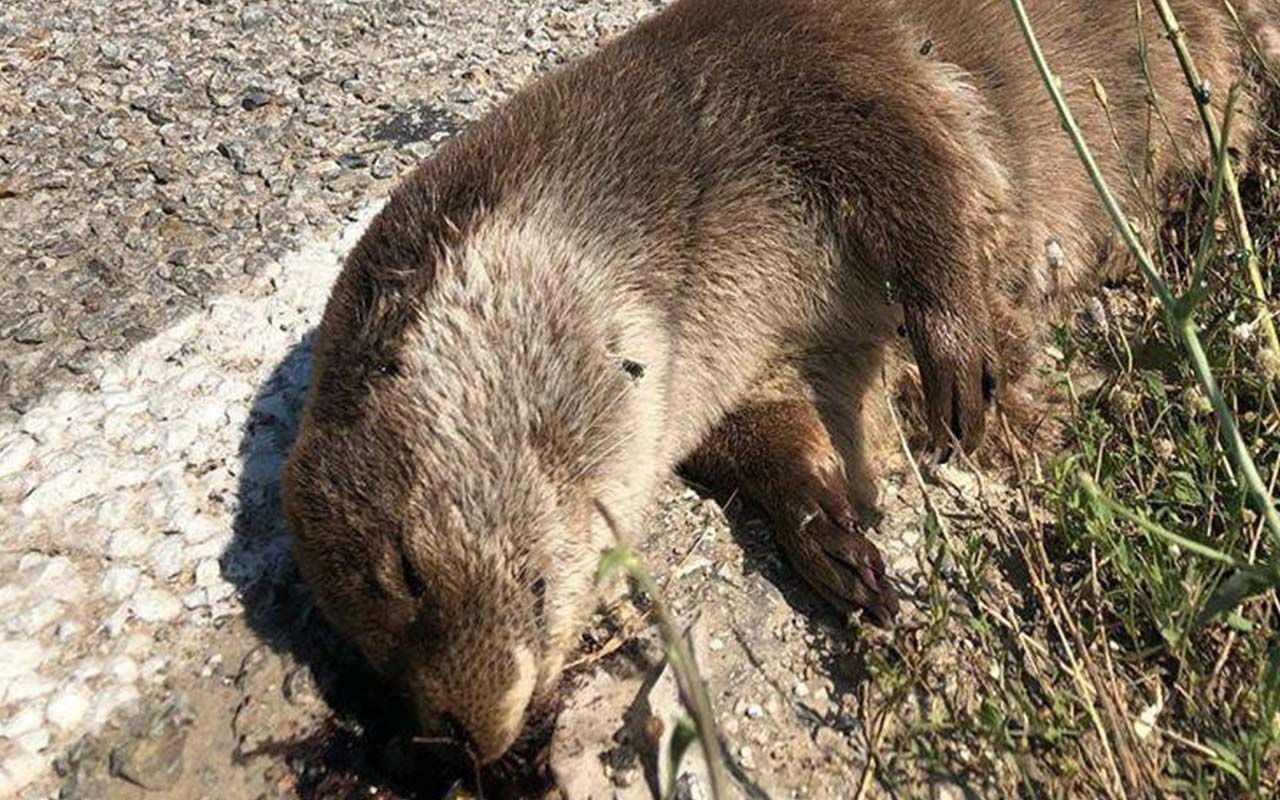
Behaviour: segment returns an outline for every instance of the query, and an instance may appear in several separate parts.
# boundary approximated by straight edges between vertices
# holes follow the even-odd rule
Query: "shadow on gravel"
[[[819,660],[823,673],[832,680],[835,690],[832,695],[856,694],[868,676],[865,665],[866,638],[815,592],[783,557],[767,514],[760,508],[736,492],[714,491],[686,479],[686,483],[703,497],[713,499],[723,510],[735,543],[742,549],[744,560],[743,573],[748,576],[756,575],[777,589],[785,603],[804,620],[806,633],[831,643],[831,650],[821,649]],[[811,720],[844,733],[852,733],[858,723],[854,720],[838,715],[829,718]],[[753,663],[757,660],[741,632],[735,629],[734,634]],[[773,686],[783,697],[790,693],[791,687]],[[762,664],[754,663],[761,675],[767,673]]]
[[[294,739],[277,742],[246,758],[279,757],[293,771],[298,795],[305,800],[335,800],[358,796],[428,800],[444,797],[452,780],[439,773],[444,771],[427,765],[415,743],[406,704],[371,672],[357,652],[329,627],[314,605],[293,561],[281,503],[280,472],[296,435],[310,371],[312,332],[286,354],[257,392],[238,447],[243,466],[239,479],[234,535],[221,560],[223,576],[237,587],[244,602],[246,623],[262,641],[310,671],[333,715],[327,723]]]

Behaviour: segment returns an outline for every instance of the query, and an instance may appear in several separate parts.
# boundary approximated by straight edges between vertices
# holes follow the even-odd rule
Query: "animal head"
[[[643,326],[624,298],[607,296],[579,247],[548,234],[553,221],[506,213],[485,204],[485,194],[440,169],[417,177],[395,195],[354,250],[331,296],[317,338],[311,386],[299,437],[285,469],[285,504],[300,570],[325,615],[357,644],[375,668],[408,691],[425,733],[461,740],[480,763],[498,759],[519,735],[531,708],[552,689],[595,601],[594,584],[600,555],[613,539],[597,503],[625,505],[636,489],[617,477],[655,448],[655,434],[640,421],[638,402],[657,402],[647,385],[661,377],[645,368],[648,344],[622,354]]]

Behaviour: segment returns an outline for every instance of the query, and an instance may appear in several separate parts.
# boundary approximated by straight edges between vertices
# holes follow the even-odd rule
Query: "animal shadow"
[[[268,754],[282,757],[295,774],[296,793],[305,800],[353,797],[358,790],[377,790],[378,796],[411,800],[433,800],[446,796],[455,780],[438,766],[428,765],[415,750],[413,722],[395,691],[372,672],[358,652],[329,626],[317,608],[294,563],[282,506],[281,481],[284,462],[297,435],[311,367],[313,330],[289,350],[258,388],[239,445],[240,469],[232,540],[220,558],[223,576],[237,587],[243,602],[246,623],[258,638],[311,673],[333,718],[303,737],[274,746]]]

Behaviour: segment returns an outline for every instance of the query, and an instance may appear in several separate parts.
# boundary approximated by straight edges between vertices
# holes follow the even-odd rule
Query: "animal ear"
[[[633,381],[640,381],[645,375],[646,369],[644,365],[631,359],[623,359],[621,363],[622,368]]]

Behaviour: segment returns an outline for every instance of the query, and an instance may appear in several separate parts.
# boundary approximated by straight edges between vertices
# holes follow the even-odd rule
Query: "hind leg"
[[[777,379],[762,387],[720,422],[683,466],[692,477],[718,488],[738,488],[765,509],[774,524],[780,547],[799,574],[833,606],[845,613],[862,608],[881,624],[888,625],[898,610],[898,600],[887,580],[879,551],[862,533],[853,507],[844,465],[810,395],[797,380]]]

